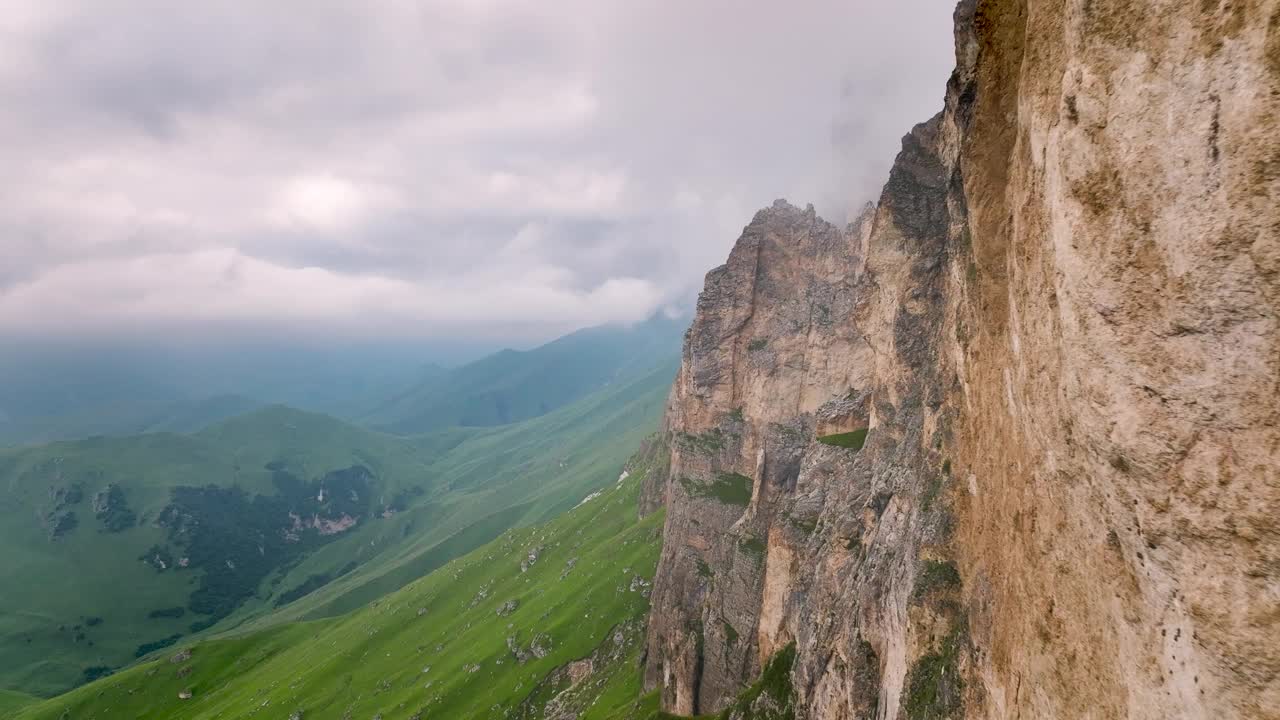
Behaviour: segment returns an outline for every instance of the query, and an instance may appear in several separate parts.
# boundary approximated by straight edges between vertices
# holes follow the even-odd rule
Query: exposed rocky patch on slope
[[[120,532],[134,526],[138,520],[136,514],[129,506],[125,492],[119,484],[110,483],[94,496],[92,507],[95,516],[102,524],[105,531],[110,532]]]
[[[1280,332],[1280,2],[1177,2],[964,0],[957,11],[957,60],[942,114],[910,132],[877,206],[843,230],[782,201],[756,215],[724,266],[709,273],[666,415],[670,473],[653,473],[643,498],[669,508],[646,656],[646,686],[660,688],[664,708],[684,715],[720,711],[783,647],[797,645],[792,676],[798,715],[815,718],[990,717],[1277,718],[1280,706]]]
[[[331,471],[308,482],[292,474],[283,463],[272,462],[267,469],[273,473],[274,495],[252,495],[239,488],[177,486],[171,492],[172,500],[160,513],[156,523],[167,531],[168,545],[153,547],[141,558],[161,571],[188,569],[201,571],[198,588],[190,596],[190,610],[218,619],[232,612],[273,570],[347,531],[370,513],[372,492],[376,479],[370,470],[360,465]]]

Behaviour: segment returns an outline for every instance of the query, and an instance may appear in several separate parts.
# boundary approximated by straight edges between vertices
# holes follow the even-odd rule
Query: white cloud
[[[393,193],[381,188],[366,186],[326,173],[301,175],[287,180],[277,194],[275,201],[267,211],[267,219],[275,225],[294,230],[315,230],[332,233],[352,229],[365,219],[381,205],[387,206],[391,204]]]
[[[0,176],[0,332],[71,332],[188,322],[220,327],[252,323],[348,332],[356,326],[400,333],[494,334],[521,323],[554,331],[611,320],[629,320],[687,297],[757,209],[781,195],[839,217],[843,207],[875,191],[908,128],[939,108],[950,63],[950,0],[905,0],[896,4],[811,0],[795,5],[706,0],[675,4],[619,0],[342,0],[204,3],[116,0],[68,5],[32,0],[0,0],[0,135],[6,138],[6,172]]]
[[[573,288],[571,273],[555,266],[504,264],[492,271],[433,283],[419,283],[375,275],[345,274],[318,267],[292,268],[259,260],[227,248],[182,254],[161,254],[63,264],[34,280],[9,289],[0,305],[0,327],[23,331],[48,330],[89,333],[127,318],[132,322],[169,328],[207,321],[262,321],[264,308],[271,308],[273,319],[301,323],[318,323],[349,332],[413,332],[415,327],[429,330],[425,334],[465,334],[487,327],[544,326],[565,329],[603,323],[640,321],[660,309],[663,291],[646,280],[628,277],[609,278],[591,288]]]

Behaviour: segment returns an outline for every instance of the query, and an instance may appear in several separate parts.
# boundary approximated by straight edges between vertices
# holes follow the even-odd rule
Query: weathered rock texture
[[[648,636],[645,683],[661,688],[664,708],[684,715],[719,710],[787,643],[798,646],[792,677],[801,716],[813,718],[1280,718],[1280,155],[1280,1],[965,0],[957,10],[957,59],[943,113],[909,133],[878,204],[842,229],[781,201],[756,215],[725,264],[708,275],[665,420],[671,467],[645,493],[651,504],[665,500],[668,514]]]

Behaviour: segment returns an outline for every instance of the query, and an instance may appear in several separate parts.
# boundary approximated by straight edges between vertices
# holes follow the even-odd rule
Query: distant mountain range
[[[686,323],[659,315],[633,327],[605,326],[581,330],[529,351],[506,350],[453,370],[434,369],[417,384],[361,418],[362,423],[396,433],[414,433],[455,426],[478,427],[501,425],[540,416],[677,354]]]
[[[633,327],[606,326],[584,329],[528,351],[504,350],[449,369],[428,359],[432,353],[411,346],[388,344],[361,348],[282,345],[278,339],[268,347],[235,346],[159,351],[140,347],[25,349],[15,345],[0,349],[0,447],[69,440],[97,435],[119,436],[151,432],[191,432],[271,404],[282,404],[393,432],[409,433],[454,426],[492,426],[535,417],[560,407],[633,371],[678,353],[686,321],[657,316]]]

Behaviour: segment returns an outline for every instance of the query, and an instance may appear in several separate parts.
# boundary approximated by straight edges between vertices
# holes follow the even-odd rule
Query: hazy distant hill
[[[174,350],[142,347],[112,348],[92,347],[30,349],[11,346],[0,348],[0,446],[42,443],[101,435],[126,435],[161,430],[192,431],[266,405],[279,403],[348,418],[366,413],[390,396],[442,369],[426,363],[409,348],[352,350],[301,346],[291,348],[231,347]]]
[[[685,322],[659,316],[633,327],[605,326],[581,330],[528,351],[504,350],[450,369],[429,361],[429,350],[408,345],[364,348],[299,346],[229,347],[160,351],[143,348],[30,350],[0,347],[0,447],[78,439],[98,435],[120,436],[157,431],[191,432],[268,405],[283,404],[406,435],[453,426],[494,426],[537,417],[678,353]]]
[[[479,427],[500,425],[540,416],[660,361],[677,356],[686,322],[659,315],[634,327],[604,326],[581,330],[529,351],[505,350],[461,367],[429,377],[360,419],[363,423],[395,433],[414,433],[455,426]]]

